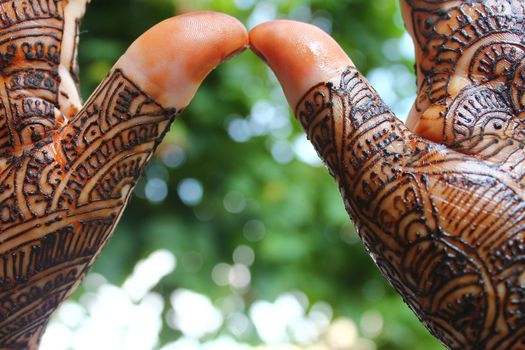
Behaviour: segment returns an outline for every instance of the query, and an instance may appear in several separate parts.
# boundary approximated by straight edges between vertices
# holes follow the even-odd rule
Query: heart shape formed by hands
[[[51,313],[75,289],[114,229],[136,181],[174,118],[189,102],[201,82],[215,66],[250,45],[275,72],[296,115],[340,187],[348,211],[374,261],[426,327],[450,349],[525,349],[525,245],[524,138],[522,117],[525,106],[525,4],[518,0],[402,0],[403,16],[416,44],[418,96],[406,127],[392,113],[334,40],[314,26],[291,21],[275,21],[258,26],[249,35],[237,20],[217,13],[193,13],[169,19],[148,31],[133,44],[82,108],[75,79],[76,34],[87,0],[11,0],[0,3],[0,35],[6,39],[0,46],[3,85],[0,97],[0,349],[35,349]]]

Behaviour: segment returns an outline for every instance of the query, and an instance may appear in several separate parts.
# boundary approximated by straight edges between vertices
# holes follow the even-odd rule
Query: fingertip
[[[305,23],[288,20],[277,20],[262,24],[256,27],[249,33],[250,45],[252,50],[266,61],[278,78],[281,83],[286,96],[291,107],[295,107],[305,93],[313,86],[321,82],[328,82],[337,77],[349,66],[353,66],[352,62],[336,41],[318,27]]]
[[[117,63],[115,68],[121,69],[154,98],[160,103],[166,106],[180,108],[185,107],[191,100],[200,84],[213,69],[228,59],[248,48],[248,34],[246,29],[240,21],[228,15],[216,12],[202,11],[184,14],[166,20],[153,27],[136,40]]]

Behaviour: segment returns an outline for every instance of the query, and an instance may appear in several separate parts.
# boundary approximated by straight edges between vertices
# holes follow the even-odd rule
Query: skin
[[[525,107],[525,46],[520,44],[525,32],[524,5],[518,0],[402,0],[405,23],[415,42],[419,94],[406,126],[396,118],[334,40],[314,26],[290,21],[275,21],[261,25],[248,34],[239,21],[225,15],[207,12],[189,14],[164,21],[140,37],[119,61],[90,99],[82,106],[76,86],[75,63],[77,24],[85,8],[85,0],[58,0],[43,8],[29,8],[26,1],[13,0],[0,3],[0,36],[10,30],[6,46],[0,46],[1,81],[0,103],[0,349],[36,349],[51,314],[80,282],[115,228],[135,183],[174,118],[187,105],[210,70],[251,44],[251,48],[269,64],[282,84],[287,99],[340,188],[347,209],[367,249],[381,271],[423,323],[448,349],[505,350],[525,349],[525,236],[524,139],[521,120]]]
[[[398,120],[332,39],[320,30],[307,24],[288,21],[277,21],[260,25],[250,33],[251,48],[268,63],[280,80],[291,107],[338,184],[347,209],[369,253],[384,275],[426,327],[449,349],[502,350],[525,349],[525,240],[524,135],[522,128],[525,49],[523,45],[525,4],[521,1],[504,0],[456,1],[402,0],[402,8],[407,28],[414,38],[417,59],[418,97],[409,117],[408,127]]]
[[[112,69],[105,80],[85,104],[81,104],[77,87],[75,55],[79,20],[85,10],[86,0],[37,1],[30,8],[27,1],[13,0],[0,3],[0,35],[8,36],[7,43],[0,47],[2,69],[0,95],[2,101],[0,116],[0,349],[36,349],[52,313],[76,288],[113,232],[137,180],[174,119],[190,102],[198,87],[212,69],[248,47],[248,33],[241,23],[227,15],[209,12],[197,12],[169,19],[157,25],[138,38]],[[40,35],[27,36],[26,32]]]

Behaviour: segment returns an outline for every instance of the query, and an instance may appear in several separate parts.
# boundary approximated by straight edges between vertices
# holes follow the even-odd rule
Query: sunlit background
[[[82,349],[113,350],[184,350],[305,349],[312,350],[441,349],[379,274],[363,247],[345,212],[337,188],[291,115],[277,81],[267,67],[249,52],[222,66],[209,77],[189,108],[174,125],[138,185],[133,198],[114,236],[79,290],[56,314],[43,340],[42,350]],[[399,117],[404,119],[414,99],[413,50],[411,41],[404,31],[397,1],[393,0],[180,0],[93,0],[82,29],[80,55],[83,94],[86,98],[134,38],[162,19],[191,10],[207,9],[226,12],[239,18],[250,28],[271,19],[286,18],[308,22],[318,26],[337,39]]]

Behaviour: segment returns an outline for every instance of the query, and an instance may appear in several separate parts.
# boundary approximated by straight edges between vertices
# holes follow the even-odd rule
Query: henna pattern
[[[443,141],[450,149],[433,144],[411,135],[380,100],[362,76],[353,67],[344,73],[338,86],[321,84],[313,88],[298,106],[297,115],[340,186],[348,211],[357,224],[361,236],[374,260],[406,302],[432,333],[451,349],[525,349],[525,254],[524,151],[523,114],[525,110],[524,89],[525,36],[524,5],[521,1],[410,1],[412,21],[420,58],[418,65],[420,95],[416,106],[421,113],[434,108],[443,123]]]
[[[79,283],[113,231],[137,179],[179,110],[165,108],[154,101],[120,70],[114,70],[80,111],[76,73],[76,41],[80,15],[87,0],[0,0],[0,349],[36,349],[51,314]],[[70,3],[75,6],[73,10],[65,9]]]
[[[0,349],[27,349],[44,329],[50,315],[61,301],[65,299],[79,282],[112,232],[135,183],[153,152],[176,115],[176,110],[164,108],[149,97],[120,71],[116,69],[87,103],[85,108],[53,137],[42,140],[33,150],[9,159],[6,167],[0,174]]]
[[[394,116],[355,68],[348,67],[337,84],[321,83],[310,90],[297,107],[297,116],[338,182],[350,216],[354,218],[366,247],[383,273],[429,330],[451,349],[525,349],[525,150],[523,121],[525,108],[525,5],[521,0],[406,0],[418,51],[418,85],[420,93],[415,107],[423,120],[441,124],[443,146],[412,135]],[[0,0],[0,253],[0,349],[35,349],[52,311],[73,291],[111,234],[139,175],[178,111],[160,106],[120,70],[114,70],[79,113],[75,71],[74,48],[64,49],[62,43],[78,33],[78,18],[68,18],[73,25],[66,34],[66,0]]]
[[[62,43],[64,34],[64,9],[69,1],[63,0],[1,0],[0,5],[0,144],[3,157],[8,157],[21,147],[39,141],[51,132],[58,129],[77,112],[77,108],[69,101],[71,93],[78,95],[77,91],[66,91],[60,87],[63,78],[73,79],[74,67],[66,67],[67,78],[61,70]],[[60,110],[65,111],[64,115]]]
[[[517,0],[474,0],[470,1],[430,0],[406,0],[416,44],[419,97],[415,105],[423,120],[442,131],[440,146],[413,135],[399,122],[355,68],[349,66],[337,84],[322,83],[312,88],[298,105],[296,114],[320,155],[339,184],[348,211],[355,223],[368,251],[380,269],[426,327],[450,349],[495,349],[510,350],[525,349],[525,132],[523,122],[525,111],[525,3]]]
[[[79,23],[89,0],[0,0],[0,349],[37,349],[42,335],[52,313],[76,288],[113,232],[138,178],[175,118],[190,101],[202,81],[210,71],[235,52],[241,52],[248,45],[248,34],[242,24],[229,16],[211,12],[197,12],[166,20],[151,28],[133,43],[87,102],[82,104],[78,91],[76,59]],[[189,46],[193,50],[179,50]]]
[[[524,127],[522,121],[525,110],[524,86],[525,41],[525,4],[520,0],[438,1],[406,0],[411,9],[412,32],[415,38],[418,54],[419,96],[415,107],[423,115],[422,119],[438,119],[443,123],[441,140],[446,144],[464,153],[473,154],[499,164],[512,163],[512,169],[520,178],[525,175],[525,158],[522,152],[515,151],[524,147]]]
[[[514,350],[525,348],[525,255],[524,127],[525,5],[522,1],[479,0],[475,1],[429,1],[407,0],[416,43],[419,96],[415,106],[423,118],[443,127],[442,142],[448,147],[436,145],[410,134],[381,101],[362,76],[352,67],[344,73],[338,86],[321,84],[313,88],[298,106],[297,115],[320,154],[339,183],[350,216],[354,219],[367,249],[383,273],[427,328],[450,349],[491,349]]]
[[[296,114],[319,153],[338,182],[349,213],[354,220],[367,249],[383,273],[429,330],[451,349],[525,349],[525,193],[520,181],[505,171],[488,162],[470,157],[411,135],[382,102],[363,77],[352,67],[343,74],[339,85],[321,84],[313,88],[299,104]]]

